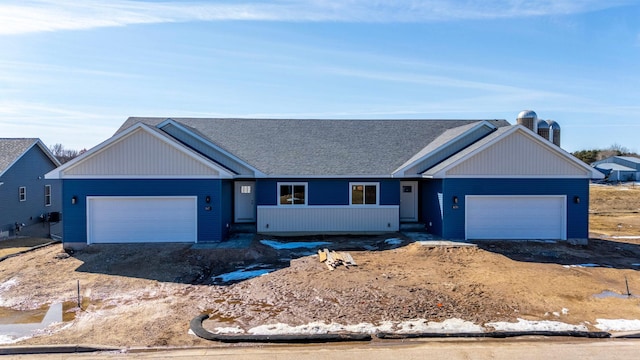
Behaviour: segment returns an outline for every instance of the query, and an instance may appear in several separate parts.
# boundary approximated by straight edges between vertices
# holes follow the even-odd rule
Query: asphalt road
[[[558,360],[575,359],[587,360],[620,359],[637,359],[640,355],[640,339],[524,339],[515,340],[511,339],[491,340],[470,339],[462,340],[422,340],[362,343],[305,345],[223,346],[214,343],[211,348],[162,350],[154,349],[131,349],[127,352],[71,354],[54,354],[23,355],[19,358],[56,359],[187,359],[232,359],[323,360],[344,360],[364,359],[368,360],[391,359],[491,359],[495,360],[530,359]],[[15,358],[9,356],[2,359]]]

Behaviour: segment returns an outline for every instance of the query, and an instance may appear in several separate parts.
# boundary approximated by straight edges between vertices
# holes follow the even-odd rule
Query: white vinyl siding
[[[307,206],[303,207],[283,206],[258,206],[257,229],[259,233],[339,233],[377,232],[398,231],[399,227],[399,206],[383,206],[372,207],[332,206]]]
[[[89,243],[142,243],[165,242],[197,242],[197,216],[196,197],[87,197],[87,235]]]
[[[173,146],[166,141],[142,129],[139,129],[91,156],[63,171],[65,176],[87,176],[128,177],[132,176],[145,177],[163,177],[206,176],[217,177],[220,173],[187,153]]]
[[[520,132],[516,132],[507,136],[484,150],[472,156],[446,172],[447,177],[490,176],[494,177],[507,176],[515,177],[536,176],[569,177],[567,176],[582,177],[591,175],[588,170],[570,161],[565,157],[547,147],[541,146],[539,142]]]
[[[467,196],[465,202],[466,239],[541,239],[566,240],[566,196]]]

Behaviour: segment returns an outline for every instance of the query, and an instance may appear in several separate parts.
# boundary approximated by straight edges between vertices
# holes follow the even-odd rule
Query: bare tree
[[[81,154],[86,152],[86,148],[80,151],[73,149],[65,149],[62,144],[57,143],[49,147],[53,155],[63,164],[71,160]]]

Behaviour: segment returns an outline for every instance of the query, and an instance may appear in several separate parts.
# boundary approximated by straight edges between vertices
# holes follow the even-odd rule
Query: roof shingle
[[[335,120],[247,119],[183,118],[170,118],[185,126],[193,129],[212,143],[229,152],[264,173],[273,176],[359,176],[388,175],[448,130],[476,123],[483,120]],[[168,118],[130,117],[117,132],[118,133],[139,122],[152,126],[157,126]],[[498,127],[509,126],[507,120],[487,120]]]

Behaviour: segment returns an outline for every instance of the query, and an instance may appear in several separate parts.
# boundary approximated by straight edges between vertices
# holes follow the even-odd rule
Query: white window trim
[[[359,207],[366,206],[379,206],[380,202],[380,183],[378,182],[350,182],[349,185],[349,206],[355,206]],[[374,185],[376,188],[376,203],[374,204],[354,204],[352,203],[353,197],[353,186],[357,185],[369,186]],[[364,200],[364,194],[363,192],[363,202]]]
[[[27,201],[27,190],[26,186],[20,186],[19,189],[19,200],[20,202],[24,202]],[[24,199],[23,197],[24,195]]]
[[[278,182],[277,185],[277,206],[289,207],[294,206],[307,206],[308,204],[308,183],[306,182]],[[304,204],[282,204],[280,203],[281,193],[281,187],[284,186],[300,186],[300,185],[304,186],[305,190],[305,200]]]
[[[44,193],[45,201],[45,206],[51,206],[52,204],[52,189],[51,185],[45,185]]]

